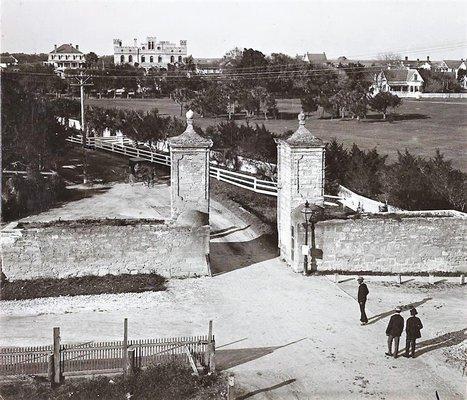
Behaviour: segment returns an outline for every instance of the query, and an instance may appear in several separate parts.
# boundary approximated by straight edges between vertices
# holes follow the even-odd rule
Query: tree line
[[[331,194],[337,194],[339,183],[366,197],[379,200],[404,209],[413,210],[440,209],[453,209],[465,211],[467,195],[466,186],[466,175],[452,166],[452,162],[448,160],[437,150],[433,157],[425,158],[414,155],[407,151],[398,152],[396,161],[388,164],[387,155],[380,155],[376,149],[364,150],[354,144],[348,149],[341,143],[333,140],[326,144],[326,163],[325,192]],[[244,158],[258,161],[257,166],[262,177],[275,179],[275,171],[264,163],[277,164],[277,149],[273,133],[263,125],[253,124],[238,124],[233,121],[226,121],[203,129],[195,125],[196,132],[213,141],[214,158],[220,163],[233,169],[239,171]],[[184,131],[185,125],[179,118],[161,116],[156,109],[149,112],[143,112],[89,107],[87,111],[88,129],[96,134],[106,129],[113,133],[119,130],[126,136],[136,141],[155,147],[157,142],[164,141],[169,137],[178,135]],[[294,132],[288,131],[282,137],[286,137]],[[78,102],[73,105],[76,112]]]

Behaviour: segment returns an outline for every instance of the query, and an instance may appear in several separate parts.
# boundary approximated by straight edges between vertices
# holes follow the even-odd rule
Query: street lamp
[[[307,250],[304,255],[304,275],[310,275],[311,272],[308,268],[308,231],[309,225],[311,222],[311,264],[312,270],[316,270],[317,265],[316,260],[315,251],[315,224],[319,219],[319,215],[323,212],[323,207],[316,204],[310,205],[307,200],[304,207],[301,211],[304,216],[305,222],[304,221],[305,231],[305,246],[307,246]]]
[[[304,216],[305,222],[304,224],[305,228],[305,246],[309,245],[308,244],[308,223],[312,213],[310,206],[308,201],[305,201],[305,206],[301,211]],[[308,250],[304,255],[304,264],[303,271],[304,275],[308,275],[308,266],[307,268],[308,262]]]
[[[309,221],[311,222],[311,270],[316,271],[317,269],[316,257],[315,250],[315,223],[318,222],[324,210],[323,207],[316,204],[313,204],[311,216]]]

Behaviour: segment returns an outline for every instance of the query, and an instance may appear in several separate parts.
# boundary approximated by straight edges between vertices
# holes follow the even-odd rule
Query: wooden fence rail
[[[144,368],[150,365],[160,364],[175,360],[182,362],[193,362],[202,369],[213,370],[214,364],[210,362],[211,352],[214,353],[215,341],[212,332],[212,323],[210,323],[209,335],[181,337],[98,342],[88,342],[77,344],[60,344],[59,330],[55,327],[54,334],[54,341],[57,345],[54,353],[54,346],[18,347],[6,347],[0,348],[0,378],[9,378],[20,375],[28,375],[49,376],[52,382],[58,383],[66,376],[103,374],[127,371],[127,363],[130,362],[130,368]],[[133,355],[131,360],[126,360],[129,352]],[[53,357],[57,357],[59,365],[54,364]]]
[[[121,137],[87,137],[87,144],[88,146],[119,154],[130,157],[135,157],[143,159],[147,161],[167,166],[170,166],[170,156],[166,154],[156,152],[135,147],[133,141],[127,138]],[[254,176],[236,172],[220,167],[211,160],[210,173],[210,177],[254,192],[273,196],[277,196],[277,183],[273,181],[263,180],[259,179]],[[82,139],[80,135],[67,137],[67,140],[73,143],[82,144]]]

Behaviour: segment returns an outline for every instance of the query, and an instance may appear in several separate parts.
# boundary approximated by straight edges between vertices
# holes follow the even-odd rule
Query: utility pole
[[[79,75],[75,77],[78,83],[70,84],[72,86],[79,86],[80,88],[81,117],[82,144],[83,148],[83,183],[87,183],[87,170],[86,172],[87,166],[86,148],[87,138],[87,132],[85,126],[85,120],[84,97],[84,87],[94,85],[91,83],[87,83],[91,77],[83,74],[82,70]]]

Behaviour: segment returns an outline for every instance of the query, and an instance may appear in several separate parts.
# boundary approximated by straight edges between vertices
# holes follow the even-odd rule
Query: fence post
[[[435,282],[435,278],[433,274],[431,272],[429,275],[429,284],[434,284]]]
[[[257,180],[254,176],[253,181],[253,188],[256,193],[257,190]]]
[[[397,277],[397,282],[398,284],[402,284],[402,279],[401,274],[398,274]]]
[[[126,374],[128,371],[128,320],[126,317],[124,320],[124,329],[123,348],[123,369]]]
[[[136,348],[129,348],[131,349],[127,349],[126,354],[127,361],[125,373],[130,374],[134,373],[134,372],[136,365]]]
[[[53,330],[53,383],[58,385],[61,381],[61,373],[60,350],[60,328],[58,327],[54,327]]]
[[[339,274],[337,273],[335,273],[334,277],[334,281],[337,285],[339,282]]]
[[[206,351],[205,364],[208,368],[208,372],[212,372],[211,373],[215,371],[215,342],[213,336],[213,321],[211,320],[209,321],[208,342]]]
[[[52,353],[48,355],[48,364],[47,375],[48,379],[52,386],[54,383],[54,354]]]
[[[460,276],[460,285],[464,285],[465,283],[465,276],[466,275],[462,274]]]
[[[234,400],[235,398],[235,377],[231,372],[228,377],[227,397],[227,400]]]

